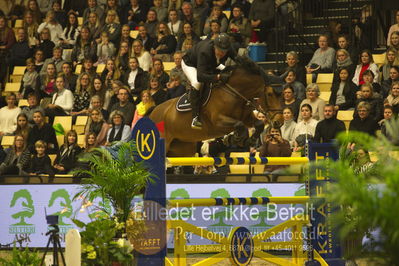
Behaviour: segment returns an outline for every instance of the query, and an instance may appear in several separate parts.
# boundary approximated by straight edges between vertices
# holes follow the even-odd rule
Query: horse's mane
[[[243,69],[250,74],[258,75],[262,75],[263,71],[261,67],[258,65],[252,60],[247,56],[237,56],[235,60],[234,60],[236,64],[228,67],[222,72],[228,71],[232,71],[239,68],[242,69]]]

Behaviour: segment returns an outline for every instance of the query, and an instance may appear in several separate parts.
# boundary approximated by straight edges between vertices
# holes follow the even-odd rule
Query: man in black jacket
[[[221,73],[219,72],[225,68],[224,64],[228,58],[235,59],[235,52],[231,46],[230,38],[227,34],[223,33],[213,40],[204,40],[198,43],[191,49],[187,52],[182,61],[182,68],[184,72],[191,84],[190,96],[193,118],[191,127],[195,129],[202,129],[202,124],[199,117],[200,111],[200,97],[202,88],[204,83],[209,83],[219,81],[226,83],[229,77],[229,73]]]
[[[341,132],[345,131],[345,125],[343,121],[337,119],[335,115],[335,112],[334,105],[330,104],[326,104],[324,108],[324,120],[321,121],[317,124],[315,132],[314,141],[320,143],[327,143],[332,141]]]

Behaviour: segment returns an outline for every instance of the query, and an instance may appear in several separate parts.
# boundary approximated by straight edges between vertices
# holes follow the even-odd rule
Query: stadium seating
[[[353,120],[354,110],[339,110],[337,114],[337,119],[342,120],[345,124],[347,130],[349,130],[349,125],[351,120]]]

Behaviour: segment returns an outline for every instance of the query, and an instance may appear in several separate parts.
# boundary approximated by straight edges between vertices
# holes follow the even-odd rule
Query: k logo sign
[[[157,139],[159,139],[159,133],[157,129],[149,118],[144,117],[139,120],[135,126],[132,133],[132,137],[135,141],[137,148],[138,155],[144,160],[148,160],[152,158],[155,152],[157,145]]]

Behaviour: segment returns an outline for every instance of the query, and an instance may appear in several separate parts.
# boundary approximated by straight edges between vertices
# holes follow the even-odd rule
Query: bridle
[[[226,87],[222,86],[223,89],[237,97],[243,100],[244,100],[246,106],[247,106],[260,113],[264,114],[269,123],[272,124],[273,120],[272,120],[277,114],[282,113],[282,109],[268,109],[267,113],[259,104],[258,106],[254,104],[254,100],[255,102],[257,98],[253,98],[253,100],[248,99],[248,98],[243,95],[232,86],[231,85],[227,83],[223,83]],[[274,112],[274,113],[271,117],[269,114],[269,112]],[[267,102],[264,103],[267,105]]]

